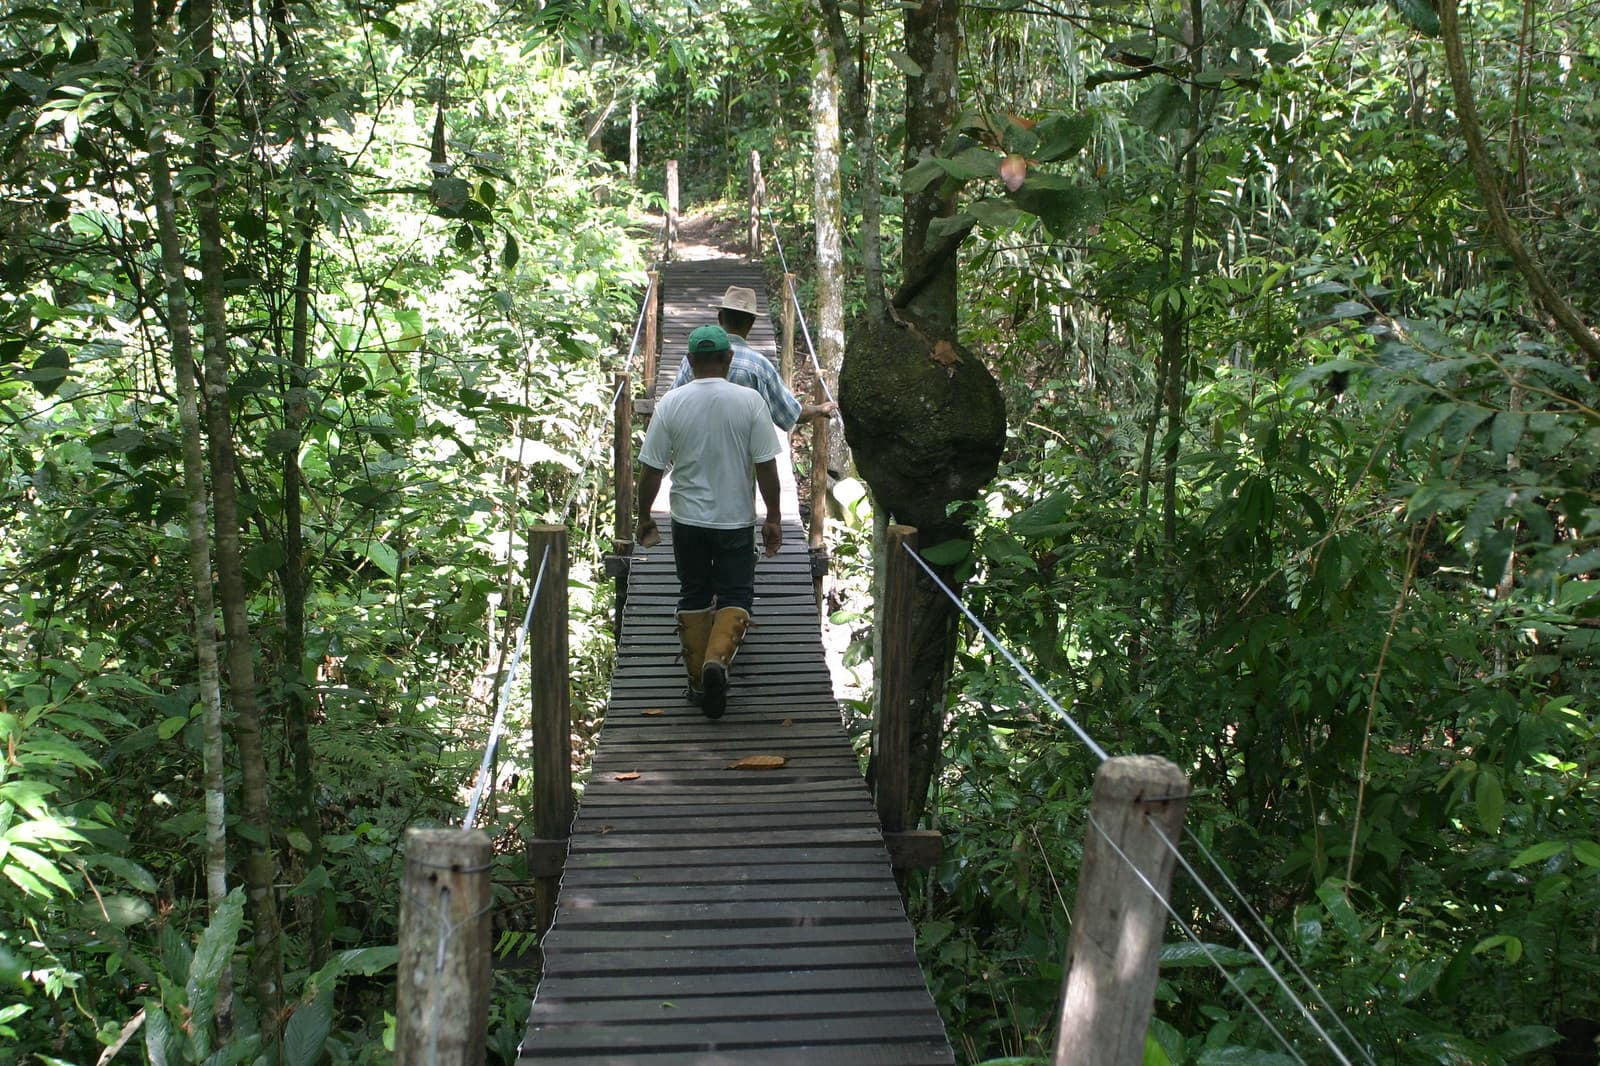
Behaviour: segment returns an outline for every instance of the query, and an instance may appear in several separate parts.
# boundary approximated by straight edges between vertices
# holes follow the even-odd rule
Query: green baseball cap
[[[691,356],[721,352],[730,350],[731,345],[727,332],[719,325],[706,325],[697,328],[690,333],[688,340],[688,351]]]

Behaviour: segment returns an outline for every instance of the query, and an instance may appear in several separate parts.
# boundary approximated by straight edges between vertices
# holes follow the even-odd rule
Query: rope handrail
[[[1219,914],[1242,940],[1259,965],[1263,967],[1342,1066],[1353,1066],[1346,1054],[1317,1021],[1310,1010],[1260,948],[1248,935],[1237,918],[1159,827],[1150,822],[1162,841]],[[1064,720],[1074,733],[1102,763],[1109,757],[1105,750],[1043,687],[1018,659],[959,598],[920,555],[909,545],[901,545],[906,552],[994,649],[1000,653],[1024,681]],[[1296,963],[1296,973],[1311,988],[1319,1003],[1339,1020],[1339,1026],[1361,1052],[1366,1062],[1373,1063],[1372,1056],[1332,1009],[1315,985]],[[1139,879],[1147,885],[1180,925],[1184,925],[1163,896],[1113,842],[1112,847]],[[1252,918],[1267,932],[1284,956],[1288,956],[1257,910],[1249,904],[1232,879],[1223,876],[1236,896],[1244,902]],[[1246,1001],[1281,1041],[1283,1037],[1266,1019],[1260,1008],[1246,997]],[[1202,944],[1202,951],[1222,970],[1220,962]],[[1239,991],[1238,985],[1229,977],[1229,984]],[[1095,829],[1104,837],[1104,830],[1096,824]],[[1291,1055],[1303,1063],[1302,1059],[1291,1050]],[[1221,869],[1215,858],[1210,861]]]
[[[521,661],[531,626],[532,619],[549,559],[548,545],[539,566],[523,620],[516,635],[514,652],[485,747],[478,774],[463,819],[462,828],[469,830],[475,826],[479,805],[486,787],[491,765],[497,752],[511,695],[519,675]],[[623,364],[624,368],[630,368],[638,347],[650,304],[650,297],[656,282],[653,275],[649,280]],[[618,384],[595,433],[596,439],[606,430],[615,414],[617,402],[628,380],[625,376]],[[583,481],[575,481],[558,514],[564,519],[576,498]]]

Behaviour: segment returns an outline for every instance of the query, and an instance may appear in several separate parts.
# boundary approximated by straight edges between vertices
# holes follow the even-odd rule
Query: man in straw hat
[[[820,405],[804,403],[784,384],[771,362],[747,343],[746,339],[757,317],[757,296],[754,289],[730,285],[717,305],[718,323],[729,334],[732,348],[732,359],[727,377],[731,382],[756,390],[767,403],[772,422],[787,433],[799,422],[828,417],[838,406],[833,400]],[[694,375],[690,360],[685,360],[673,384],[674,388],[688,383]]]
[[[729,668],[750,623],[756,560],[754,531],[756,485],[766,508],[760,536],[767,556],[775,556],[782,542],[780,487],[776,459],[781,450],[767,406],[758,394],[727,380],[732,356],[730,337],[722,327],[706,325],[689,334],[687,362],[694,368],[693,381],[664,395],[653,412],[640,454],[638,544],[648,546],[660,538],[651,510],[665,471],[672,469],[670,504],[674,560],[680,587],[677,615],[691,702],[698,703],[707,718],[720,718],[725,710]]]

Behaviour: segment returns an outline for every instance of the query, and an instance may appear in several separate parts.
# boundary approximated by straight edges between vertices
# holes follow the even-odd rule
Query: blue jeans
[[[680,598],[676,609],[692,611],[707,609],[715,601],[717,608],[739,607],[748,612],[752,609],[756,553],[754,531],[750,526],[733,529],[717,529],[695,526],[672,521],[672,530],[675,567],[680,586]]]

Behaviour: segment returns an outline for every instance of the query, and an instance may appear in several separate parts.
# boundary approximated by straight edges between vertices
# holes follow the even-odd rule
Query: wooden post
[[[633,443],[633,402],[630,376],[626,372],[616,375],[616,399],[613,420],[613,450],[616,518],[611,554],[606,561],[606,571],[616,581],[615,612],[613,623],[614,637],[620,639],[628,587],[630,561],[633,550],[634,508]]]
[[[902,524],[887,527],[883,613],[876,623],[882,627],[882,661],[878,663],[877,704],[874,756],[876,806],[884,833],[900,833],[907,829],[910,747],[910,679],[913,650],[911,619],[917,563],[906,552],[918,550],[917,529]]]
[[[630,183],[637,183],[639,171],[639,104],[636,96],[630,103],[629,140],[629,151],[627,175]]]
[[[752,149],[749,156],[748,175],[749,201],[748,246],[750,259],[758,258],[762,254],[761,237],[761,210],[765,195],[764,180],[762,172],[760,154],[758,150]]]
[[[632,421],[633,409],[630,375],[625,371],[614,376],[615,399],[613,417],[613,450],[615,517],[615,542],[632,544],[634,491]],[[622,548],[613,546],[615,551],[626,555]]]
[[[642,360],[641,378],[646,397],[653,395],[656,384],[657,364],[659,351],[660,287],[660,271],[651,271],[648,275],[646,302],[644,313],[644,326],[641,338]]]
[[[404,870],[400,896],[395,1051],[396,1066],[480,1066],[484,1063],[491,985],[490,873],[493,855],[489,838],[479,831],[411,828],[404,835]]]
[[[665,247],[663,253],[663,260],[670,260],[677,240],[679,216],[679,177],[677,160],[668,160],[666,164],[666,195],[667,199],[665,237]]]
[[[816,602],[820,613],[823,605],[825,576],[828,568],[825,534],[827,511],[828,474],[827,463],[830,447],[831,417],[823,417],[812,421],[812,433],[809,480],[809,499],[808,548]],[[826,394],[820,377],[815,384],[814,399],[819,404],[825,400]]]
[[[1180,839],[1189,783],[1177,765],[1153,755],[1111,758],[1101,765],[1094,783],[1066,967],[1062,1011],[1054,1061],[1057,1066],[1140,1066],[1157,982],[1160,951],[1168,915],[1164,904],[1176,858],[1157,830],[1174,843]]]
[[[575,807],[571,776],[572,745],[568,665],[568,572],[567,529],[561,525],[533,526],[529,533],[530,564],[536,571],[549,548],[539,597],[534,607],[529,640],[530,681],[532,688],[532,713],[534,780],[534,826],[536,837],[530,847],[530,867],[536,881],[536,919],[541,933],[552,923],[559,880],[559,865],[552,874],[552,855],[563,853]]]
[[[782,323],[783,334],[779,368],[782,381],[786,387],[792,387],[796,346],[796,316],[794,274],[790,273],[784,275]]]

